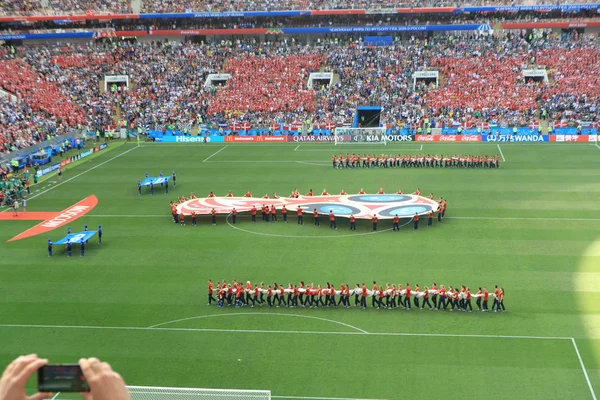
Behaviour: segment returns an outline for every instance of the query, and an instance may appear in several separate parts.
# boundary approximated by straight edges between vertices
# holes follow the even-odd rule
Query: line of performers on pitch
[[[372,307],[379,309],[396,309],[401,307],[406,310],[419,309],[458,311],[473,312],[472,300],[475,299],[477,311],[489,312],[488,304],[491,296],[493,301],[491,310],[495,312],[505,312],[504,299],[504,289],[495,286],[493,292],[489,292],[487,287],[479,287],[476,293],[472,293],[469,287],[463,286],[455,288],[451,285],[446,289],[444,285],[438,286],[434,282],[430,289],[427,285],[421,290],[418,284],[413,288],[408,282],[404,287],[400,284],[377,285],[375,281],[371,290],[363,283],[352,288],[347,284],[341,284],[337,290],[333,284],[328,283],[324,286],[306,285],[302,282],[298,285],[288,284],[287,288],[282,284],[264,285],[264,283],[252,285],[248,280],[245,286],[240,282],[233,281],[230,285],[225,281],[214,284],[208,280],[208,306],[215,302],[218,307],[231,306],[240,307],[249,306],[288,307],[293,308],[298,307],[321,308],[334,307],[351,308],[352,298],[355,307],[367,308],[368,297]]]
[[[444,156],[432,155],[373,155],[347,154],[344,157],[341,153],[337,156],[333,154],[332,161],[333,168],[339,169],[342,168],[487,168],[491,169],[495,168],[499,168],[499,156],[448,155]]]

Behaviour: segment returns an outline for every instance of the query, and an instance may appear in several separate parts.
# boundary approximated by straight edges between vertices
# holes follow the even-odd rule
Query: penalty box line
[[[571,338],[572,343],[576,354],[580,365],[582,370],[588,387],[590,391],[591,396],[593,400],[597,400],[597,398],[593,387],[589,378],[587,370],[584,364],[578,347],[576,343],[575,338]]]

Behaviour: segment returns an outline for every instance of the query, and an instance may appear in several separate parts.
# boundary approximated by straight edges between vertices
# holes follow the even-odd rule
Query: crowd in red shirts
[[[299,113],[307,112],[311,113],[315,110],[314,91],[306,89],[309,72],[318,70],[323,62],[323,57],[311,50],[305,52],[300,49],[301,54],[290,56],[261,57],[247,56],[236,57],[228,60],[226,71],[232,75],[226,87],[218,91],[208,109],[209,114],[251,110],[255,112],[264,113],[294,112]]]
[[[452,120],[476,122],[476,120],[497,121],[500,126],[525,126],[532,121],[541,109],[546,109],[550,118],[595,121],[597,108],[600,101],[600,49],[596,40],[589,36],[563,36],[550,33],[545,37],[534,39],[530,44],[511,35],[503,40],[459,42],[454,49],[448,47],[431,60],[431,66],[441,69],[445,82],[438,88],[429,87],[425,94],[424,99],[434,120],[444,121],[448,126]],[[546,68],[550,82],[529,82],[523,78],[523,69]]]
[[[30,65],[20,60],[17,59],[13,60],[0,60],[0,87],[16,96],[29,104],[33,111],[42,111],[57,118],[60,123],[63,122],[68,125],[84,122],[85,118],[81,109],[73,103],[69,101],[68,97],[61,93],[57,86],[57,83],[49,81],[32,69]]]
[[[337,286],[333,283],[327,282],[323,285],[314,283],[306,284],[302,281],[297,284],[288,283],[287,285],[275,282],[271,284],[233,281],[229,283],[225,280],[214,283],[208,279],[208,306],[215,302],[218,307],[231,306],[240,307],[247,306],[290,307],[327,308],[331,307],[350,308],[354,306],[366,309],[368,300],[372,308],[383,309],[394,309],[401,308],[405,310],[420,309],[472,312],[474,309],[471,301],[475,300],[477,311],[488,312],[490,297],[493,301],[491,311],[498,312],[505,312],[504,299],[505,289],[495,284],[493,292],[488,291],[487,286],[479,287],[475,292],[465,285],[453,286],[438,285],[434,282],[431,286],[412,285],[409,283],[396,285],[392,283],[378,284],[374,280],[371,289],[364,283],[352,286],[347,283],[342,283]]]

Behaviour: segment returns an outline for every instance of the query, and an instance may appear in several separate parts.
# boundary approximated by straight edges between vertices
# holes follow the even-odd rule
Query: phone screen
[[[66,365],[48,365],[41,367],[38,371],[38,390],[41,392],[89,392],[89,386],[83,374],[80,366],[76,364],[71,365],[64,364]]]

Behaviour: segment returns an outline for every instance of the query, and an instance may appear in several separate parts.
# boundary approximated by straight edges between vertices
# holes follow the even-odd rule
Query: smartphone
[[[57,364],[55,365],[48,365],[41,367],[38,371],[38,392],[45,392],[54,393],[61,392],[89,392],[89,386],[82,371],[80,366],[77,364]]]

